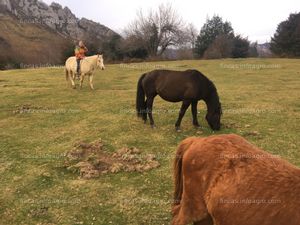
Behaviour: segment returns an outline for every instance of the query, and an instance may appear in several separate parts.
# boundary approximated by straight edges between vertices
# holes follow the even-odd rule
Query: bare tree
[[[190,46],[193,50],[195,48],[195,44],[197,39],[198,34],[198,30],[195,28],[194,24],[190,23],[187,28],[187,32],[188,44],[190,44]]]
[[[227,36],[227,35],[222,34],[222,35],[217,36],[213,42],[204,53],[204,58],[209,59],[227,58],[232,57],[233,42],[232,38]]]
[[[173,46],[178,46],[186,41],[186,33],[185,24],[175,10],[173,9],[171,4],[161,4],[157,11],[150,10],[146,16],[143,13],[141,9],[137,14],[137,18],[125,30],[125,34],[127,38],[131,38],[138,41],[137,43],[141,44],[147,49],[148,53],[151,57],[161,56],[168,47]]]

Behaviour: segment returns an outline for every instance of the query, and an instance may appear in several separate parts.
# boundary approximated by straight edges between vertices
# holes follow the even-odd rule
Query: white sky
[[[156,9],[160,3],[171,3],[181,17],[188,23],[193,23],[198,30],[200,30],[207,17],[212,17],[215,13],[231,23],[235,32],[249,38],[249,40],[263,43],[270,40],[270,38],[274,33],[277,27],[278,23],[288,18],[290,13],[300,12],[300,0],[254,0],[250,1],[234,0],[207,0],[203,1],[199,0],[54,0],[64,6],[68,6],[77,17],[84,17],[95,21],[107,26],[112,29],[120,33],[124,27],[135,18],[137,10],[142,8],[146,13],[149,8]],[[42,0],[50,5],[53,0]]]

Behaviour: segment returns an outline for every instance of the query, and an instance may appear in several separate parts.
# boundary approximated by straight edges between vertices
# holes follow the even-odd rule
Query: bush
[[[249,53],[249,49],[250,43],[247,38],[244,38],[239,35],[238,35],[233,38],[233,42],[232,57],[235,58],[244,58],[248,57]]]
[[[122,40],[121,36],[117,35],[114,35],[112,38],[104,42],[103,42],[102,46],[102,50],[101,54],[104,54],[106,59],[110,60],[115,61],[123,59],[123,53],[121,48],[121,44]]]
[[[21,67],[21,63],[14,60],[10,60],[8,61],[4,61],[0,63],[0,70],[16,69],[20,69]]]

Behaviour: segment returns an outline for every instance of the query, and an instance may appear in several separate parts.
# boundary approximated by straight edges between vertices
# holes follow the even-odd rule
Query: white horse
[[[85,57],[85,58],[81,60],[80,69],[81,73],[80,78],[80,88],[82,88],[82,86],[85,75],[88,75],[89,77],[90,88],[94,90],[93,83],[93,73],[96,68],[100,68],[100,69],[104,70],[105,68],[103,61],[103,55],[93,55],[95,56]],[[75,83],[75,78],[77,71],[77,64],[76,57],[72,57],[68,58],[65,64],[65,69],[66,81],[70,80],[73,88],[75,89],[76,88]]]

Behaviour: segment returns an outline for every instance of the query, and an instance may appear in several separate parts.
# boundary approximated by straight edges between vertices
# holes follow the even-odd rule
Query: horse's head
[[[221,103],[219,103],[216,107],[212,108],[209,109],[206,116],[206,119],[208,123],[213,130],[220,130],[221,124],[220,119],[221,121],[222,110]]]
[[[103,70],[105,69],[105,67],[103,61],[103,55],[99,55],[101,54],[97,55],[97,67]]]

